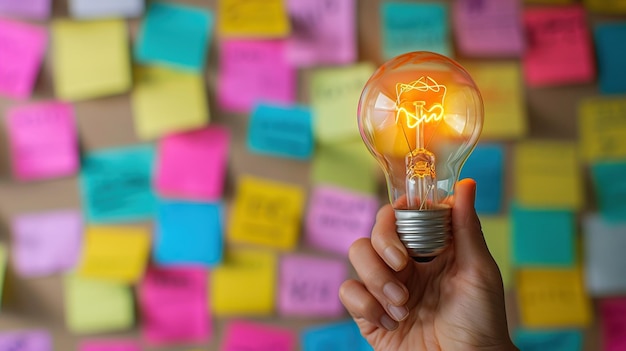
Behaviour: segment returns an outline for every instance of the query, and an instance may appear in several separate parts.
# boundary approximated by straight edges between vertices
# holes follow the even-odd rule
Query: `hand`
[[[498,267],[488,250],[474,206],[476,183],[468,179],[459,182],[455,190],[455,201],[452,212],[453,238],[450,246],[430,263],[416,263],[410,258],[395,231],[395,216],[392,208],[388,205],[382,208],[377,215],[371,238],[363,238],[354,242],[350,249],[349,258],[360,280],[349,279],[343,283],[339,293],[342,302],[356,322],[362,334],[376,351],[453,350],[451,351],[479,350],[500,351],[517,350],[511,341],[508,331],[502,281]]]

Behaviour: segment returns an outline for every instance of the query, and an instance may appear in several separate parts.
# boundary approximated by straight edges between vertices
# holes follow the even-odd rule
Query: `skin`
[[[511,341],[508,330],[501,274],[486,245],[474,207],[476,183],[468,178],[457,183],[452,214],[453,228],[453,238],[450,246],[430,263],[416,263],[410,258],[395,231],[395,216],[390,204],[380,209],[370,238],[363,238],[354,242],[350,249],[349,258],[359,278],[345,281],[339,291],[340,299],[357,324],[362,334],[376,351],[438,351],[442,350],[469,351],[501,351],[518,350]]]

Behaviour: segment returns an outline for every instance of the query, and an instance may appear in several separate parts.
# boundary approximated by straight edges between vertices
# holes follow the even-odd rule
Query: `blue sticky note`
[[[577,330],[533,330],[517,329],[514,334],[514,344],[518,347],[520,351],[544,351],[548,350],[553,351],[582,351],[583,336],[581,331]]]
[[[512,212],[512,221],[513,227],[512,236],[513,262],[516,267],[572,267],[575,262],[575,215],[573,211],[561,210],[547,210],[523,208],[514,204]]]
[[[373,351],[373,349],[361,335],[357,325],[351,320],[343,321],[310,327],[304,329],[301,334],[301,345],[303,351],[324,351],[328,350],[341,351]]]
[[[429,51],[448,56],[451,56],[451,45],[449,37],[448,8],[443,4],[428,3],[383,2],[381,6],[383,46],[383,54],[385,58],[389,59],[404,53],[412,51]]]
[[[80,181],[82,200],[88,220],[95,223],[102,223],[121,222],[148,219],[153,216],[155,208],[155,198],[152,188],[152,169],[155,152],[152,146],[146,145],[140,145],[131,147],[110,149],[87,154],[83,161],[83,165],[80,176]]]
[[[314,145],[312,131],[312,115],[309,108],[301,106],[292,106],[288,107],[260,104],[253,110],[250,120],[248,135],[248,147],[254,152],[282,157],[301,159],[307,159],[311,157]]]
[[[157,264],[167,266],[183,266],[187,265],[212,266],[221,263],[223,250],[222,239],[222,230],[221,205],[216,203],[172,202],[162,201],[158,206],[154,247],[154,258]]]
[[[594,34],[599,70],[598,76],[600,89],[600,92],[604,94],[621,94],[626,93],[626,69],[623,68],[626,61],[626,46],[623,39],[626,38],[626,22],[610,23],[597,25],[594,30]]]
[[[164,2],[152,2],[141,25],[138,36],[138,42],[135,48],[135,58],[138,62],[147,64],[158,63],[199,72],[204,68],[209,41],[214,21],[212,12],[194,7]]]
[[[499,144],[481,144],[476,147],[462,168],[460,179],[467,178],[473,178],[477,183],[477,189],[475,206],[478,213],[483,214],[498,214],[501,210],[503,196],[504,162],[504,147]]]
[[[626,223],[626,194],[626,160],[619,162],[604,162],[593,164],[591,168],[592,180],[595,192],[596,202],[599,206],[601,216],[608,222],[617,222]]]

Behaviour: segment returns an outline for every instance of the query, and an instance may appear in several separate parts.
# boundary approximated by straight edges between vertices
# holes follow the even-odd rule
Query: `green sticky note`
[[[619,162],[601,162],[592,165],[592,178],[596,196],[596,202],[598,203],[601,215],[606,221],[613,222],[623,222],[626,217],[626,204],[624,201],[626,194],[626,181],[624,177],[626,173],[626,162],[621,161]]]
[[[513,276],[513,270],[511,256],[511,231],[509,218],[504,216],[500,217],[484,216],[480,216],[482,230],[490,252],[498,265],[502,276],[504,289],[508,289],[512,286]]]
[[[7,251],[6,247],[2,244],[0,244],[0,303],[2,300],[2,294],[4,287],[4,279],[7,262]]]

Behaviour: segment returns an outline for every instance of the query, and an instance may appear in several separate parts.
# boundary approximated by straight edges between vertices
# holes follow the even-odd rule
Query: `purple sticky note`
[[[0,332],[0,351],[53,351],[52,339],[49,333],[43,330],[22,330],[20,331],[10,331]]]
[[[177,134],[173,134],[163,138],[159,143],[155,179],[156,189],[160,195],[170,198],[185,198],[212,201],[222,198],[227,165],[230,134],[227,128],[216,126],[212,126],[199,130]]]
[[[142,335],[150,344],[193,343],[204,343],[210,338],[211,324],[209,316],[207,292],[207,279],[208,273],[206,269],[196,267],[182,268],[169,268],[149,267],[139,287],[139,302],[142,318]]]
[[[79,346],[78,351],[141,351],[141,348],[138,342],[133,340],[83,340]]]
[[[49,17],[51,8],[51,0],[0,0],[0,15],[4,15],[24,18],[41,20]]]
[[[287,4],[288,12],[292,22],[292,32],[287,41],[286,53],[288,61],[298,67],[302,67],[326,64],[346,64],[354,62],[357,56],[356,23],[356,11],[355,0],[328,0],[324,1],[314,0],[289,0]]]
[[[342,254],[347,254],[349,247],[356,239],[369,236],[378,207],[378,202],[376,197],[339,188],[328,186],[316,186],[312,191],[306,217],[306,238],[309,244],[315,247]]]
[[[321,317],[336,317],[341,315],[344,311],[338,296],[339,287],[347,277],[348,273],[347,266],[344,260],[332,259],[293,254],[282,257],[280,266],[279,310],[282,315],[310,316]]]
[[[621,351],[626,350],[626,297],[615,297],[600,300],[599,306],[601,318],[602,332],[604,351]]]
[[[27,277],[43,276],[67,271],[73,268],[78,261],[81,249],[83,224],[81,211],[71,210],[61,210],[57,211],[19,215],[14,219],[12,224],[13,238],[12,242],[13,262],[16,271],[20,276]]]
[[[281,40],[245,40],[223,39],[221,43],[219,62],[219,68],[217,98],[221,107],[228,111],[244,113],[250,112],[254,105],[261,102],[269,103],[288,104],[294,103],[296,88],[296,72],[293,66],[287,63],[285,56],[285,42]]]
[[[221,351],[294,351],[296,343],[296,337],[292,330],[251,322],[233,320],[227,325],[225,339]]]
[[[5,95],[12,98],[21,99],[26,99],[30,97],[34,87],[38,73],[40,69],[45,52],[47,41],[47,36],[46,32],[43,28],[36,26],[19,22],[0,19],[0,47],[2,51],[2,55],[0,67],[0,95]]]

